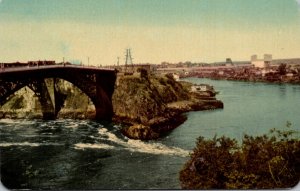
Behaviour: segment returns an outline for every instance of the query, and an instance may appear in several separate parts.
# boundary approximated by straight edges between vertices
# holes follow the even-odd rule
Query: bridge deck
[[[0,68],[0,74],[3,73],[17,72],[28,71],[38,70],[53,69],[65,68],[72,69],[70,68],[86,70],[103,71],[115,71],[115,69],[106,68],[100,67],[87,66],[75,65],[43,65],[41,66],[34,66],[16,67],[10,67]]]

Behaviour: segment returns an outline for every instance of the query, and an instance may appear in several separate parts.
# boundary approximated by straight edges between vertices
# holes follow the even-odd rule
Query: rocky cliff
[[[120,76],[117,81],[117,83],[113,97],[113,104],[115,116],[114,119],[115,122],[126,123],[130,126],[123,129],[123,133],[130,138],[139,139],[151,139],[158,138],[162,133],[170,130],[176,127],[185,121],[186,117],[182,113],[190,111],[223,108],[223,103],[206,92],[190,92],[190,88],[192,84],[185,82],[180,83],[176,81],[170,76],[146,76],[142,77],[136,76]]]

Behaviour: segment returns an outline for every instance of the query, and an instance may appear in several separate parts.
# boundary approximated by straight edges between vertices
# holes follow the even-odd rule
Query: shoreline
[[[213,80],[218,80],[235,81],[246,82],[261,83],[278,84],[287,84],[296,85],[300,85],[300,79],[297,81],[277,81],[279,80],[274,81],[265,79],[253,79],[237,78],[224,78],[208,77],[196,77],[199,78],[205,78]]]
[[[184,75],[180,76],[181,79],[193,77],[196,78],[205,78],[213,80],[224,80],[233,81],[254,82],[258,82],[274,84],[293,84],[299,85],[300,83],[300,75],[296,75],[292,74],[289,77],[288,74],[284,75],[281,75],[277,73],[268,73],[263,76],[261,75],[257,75],[245,73],[243,73],[236,71],[221,71],[221,74],[216,72],[206,73],[193,73],[186,75]]]
[[[152,119],[146,123],[140,123],[130,119],[131,118],[127,118],[115,116],[113,120],[114,123],[119,123],[124,125],[125,127],[121,130],[123,135],[132,139],[146,140],[150,140],[160,138],[163,134],[167,133],[183,124],[187,119],[186,113],[194,111],[203,111],[210,110],[223,109],[224,105],[222,101],[215,100],[204,102],[200,101],[198,102],[187,101],[187,103],[182,104],[174,102],[170,104],[176,105],[178,107],[168,107],[169,111],[169,116],[159,116]]]

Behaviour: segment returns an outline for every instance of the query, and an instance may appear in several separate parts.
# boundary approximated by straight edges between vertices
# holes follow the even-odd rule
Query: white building
[[[224,71],[219,71],[218,74],[220,75],[224,75]]]
[[[180,76],[178,74],[174,73],[172,74],[174,79],[177,81],[181,80],[180,79]]]
[[[263,69],[262,71],[261,69],[261,74],[263,77],[266,76],[267,73],[269,73],[269,71],[265,69]]]
[[[193,85],[192,87],[191,85],[191,90],[192,92],[203,91],[207,91],[208,87],[207,89],[207,85]]]
[[[258,60],[257,55],[252,55],[251,58],[251,64],[255,66],[257,68],[268,68],[270,65],[272,61],[272,55],[270,54],[264,54],[264,58],[263,59],[259,59]]]

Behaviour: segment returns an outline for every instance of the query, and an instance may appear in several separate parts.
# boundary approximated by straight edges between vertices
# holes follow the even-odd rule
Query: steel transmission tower
[[[127,68],[131,66],[131,71],[128,72],[131,72],[133,73],[133,60],[132,62],[133,59],[131,55],[131,49],[126,49],[126,53],[125,68],[125,73],[127,73]]]

